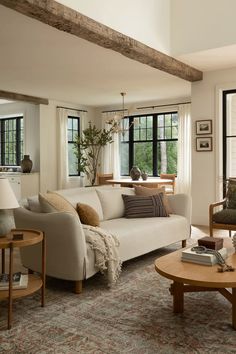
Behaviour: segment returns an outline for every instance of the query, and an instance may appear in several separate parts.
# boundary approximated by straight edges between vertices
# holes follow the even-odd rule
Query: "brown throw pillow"
[[[60,195],[56,193],[49,193],[43,194],[39,193],[39,202],[41,207],[41,211],[45,213],[48,213],[57,211],[66,212],[70,213],[75,216],[78,217],[78,215],[74,207],[65,199]]]
[[[173,212],[169,204],[167,195],[166,195],[165,191],[165,187],[157,188],[149,188],[141,186],[134,186],[135,192],[136,195],[143,196],[150,196],[155,195],[161,193],[163,193],[163,202],[167,212],[169,214],[173,213]]]
[[[134,218],[157,217],[166,217],[170,215],[167,213],[163,203],[163,193],[160,193],[152,196],[142,196],[122,195],[123,201],[124,201],[125,211],[125,217],[130,218]]]
[[[77,208],[76,208],[80,218],[81,223],[84,224],[94,226],[99,226],[100,224],[99,220],[99,216],[95,210],[90,206],[86,204],[81,203],[77,203]]]

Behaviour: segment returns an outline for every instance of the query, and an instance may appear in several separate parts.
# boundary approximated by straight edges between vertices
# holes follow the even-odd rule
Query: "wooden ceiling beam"
[[[40,21],[53,27],[84,39],[102,47],[115,51],[129,58],[157,69],[191,82],[202,80],[203,76],[202,72],[174,58],[156,50],[136,40],[110,28],[84,15],[53,0],[0,0],[0,4],[17,11],[25,15]]]
[[[8,100],[21,101],[37,104],[41,104],[48,105],[48,99],[32,96],[27,95],[13,92],[6,91],[0,90],[0,99],[4,99],[3,98]]]

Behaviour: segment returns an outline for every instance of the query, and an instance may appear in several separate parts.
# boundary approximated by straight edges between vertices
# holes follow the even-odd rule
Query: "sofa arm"
[[[173,210],[173,214],[181,215],[185,217],[186,217],[189,222],[190,225],[191,223],[191,212],[192,208],[191,201],[191,197],[186,194],[175,194],[173,195],[169,195],[167,196],[172,210]]]
[[[24,208],[19,208],[14,210],[14,215],[16,228],[38,229],[44,232],[46,237],[46,274],[57,278],[69,280],[81,280],[84,278],[86,258],[86,245],[84,233],[79,218],[77,218],[71,214],[65,212],[43,213],[38,213],[32,212]],[[24,266],[35,271],[40,271],[41,267],[41,258],[39,255],[41,251],[41,247],[39,244],[27,247],[21,249],[21,257]]]

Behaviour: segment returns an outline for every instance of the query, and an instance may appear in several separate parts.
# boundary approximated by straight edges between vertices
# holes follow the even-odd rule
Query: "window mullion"
[[[156,114],[154,115],[153,116],[153,175],[156,176],[158,175],[157,164],[157,158],[158,154],[157,149],[157,125],[158,115]]]

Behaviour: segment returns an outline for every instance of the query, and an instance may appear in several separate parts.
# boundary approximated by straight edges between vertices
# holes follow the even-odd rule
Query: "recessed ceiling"
[[[101,47],[76,37],[60,31],[0,5],[0,45],[1,49],[0,64],[0,90],[10,91],[28,95],[69,102],[74,102],[95,107],[120,103],[120,92],[127,92],[126,101],[128,103],[174,99],[184,97],[189,97],[191,93],[191,84],[188,82],[148,66],[129,59],[116,52]]]

